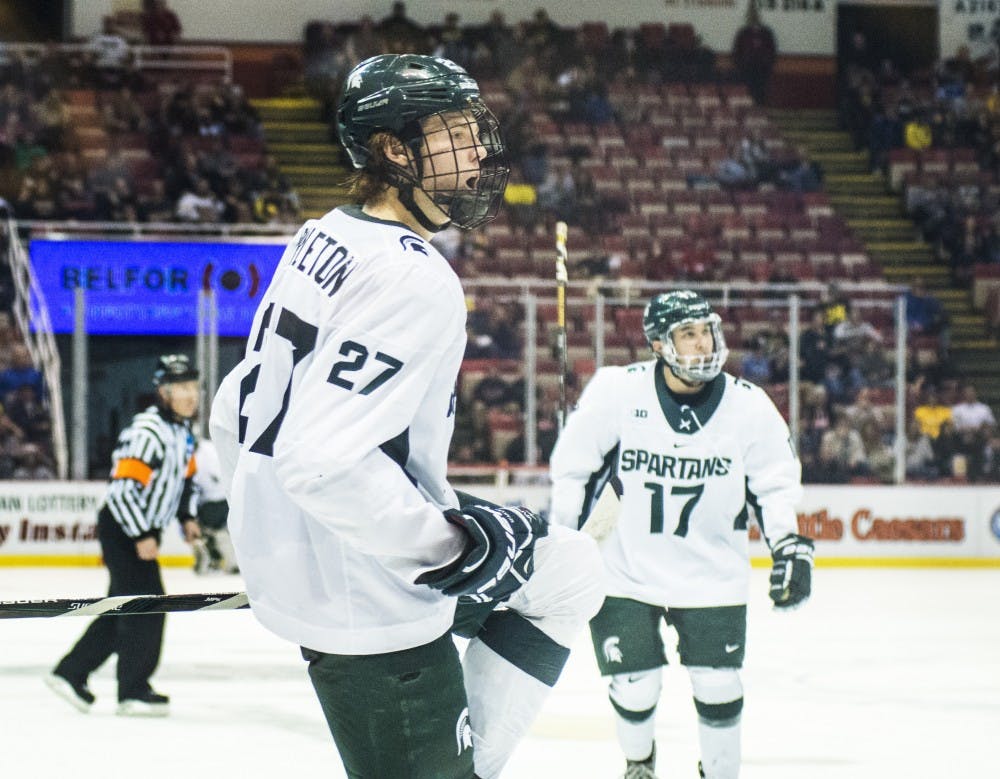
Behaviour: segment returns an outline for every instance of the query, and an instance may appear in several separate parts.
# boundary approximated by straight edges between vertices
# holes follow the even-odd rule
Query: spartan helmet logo
[[[612,636],[603,641],[602,649],[606,662],[611,663],[622,663],[623,659],[621,650],[619,646],[620,641],[620,637],[616,636]]]
[[[456,723],[455,731],[457,750],[457,755],[460,755],[466,748],[471,749],[473,745],[471,727],[469,719],[469,711],[467,706],[461,712]]]

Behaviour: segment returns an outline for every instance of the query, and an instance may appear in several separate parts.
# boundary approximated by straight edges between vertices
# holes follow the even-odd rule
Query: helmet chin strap
[[[451,224],[451,219],[441,224],[434,223],[415,202],[414,192],[417,182],[422,180],[424,164],[419,147],[419,143],[423,136],[417,123],[403,133],[403,137],[410,137],[409,141],[404,141],[410,152],[415,170],[415,174],[409,170],[393,162],[388,162],[388,177],[390,182],[398,191],[399,200],[403,206],[423,228],[432,233],[440,232]]]
[[[420,225],[430,232],[435,233],[439,232],[451,225],[451,219],[441,224],[435,223],[431,221],[420,207],[416,204],[414,196],[414,184],[400,181],[397,185],[400,201],[404,207],[416,220]]]
[[[707,382],[701,381],[692,381],[680,375],[674,367],[668,363],[660,353],[657,353],[658,362],[661,367],[666,366],[674,377],[686,386],[693,389],[703,386]]]

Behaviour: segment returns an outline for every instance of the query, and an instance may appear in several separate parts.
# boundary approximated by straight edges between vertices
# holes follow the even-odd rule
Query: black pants
[[[83,682],[114,653],[118,655],[117,676],[119,701],[139,697],[150,689],[149,680],[158,665],[161,649],[165,614],[143,614],[102,616],[93,621],[78,642],[56,667],[55,672],[69,679]],[[125,534],[105,508],[98,514],[98,533],[104,560],[110,574],[109,596],[126,595],[165,594],[158,561],[145,561],[138,558],[134,540]]]
[[[377,655],[352,656],[327,654],[304,648],[301,653],[309,663],[309,674],[348,776],[352,779],[473,779],[473,755],[462,669],[457,651],[449,634],[430,643],[409,650]]]

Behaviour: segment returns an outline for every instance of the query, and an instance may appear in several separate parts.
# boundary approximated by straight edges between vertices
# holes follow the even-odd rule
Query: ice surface
[[[941,569],[891,570],[820,568],[815,573],[814,598],[794,614],[777,614],[768,608],[766,570],[753,571],[745,686],[743,779],[929,779],[1000,776],[1000,642],[1000,570]],[[155,721],[117,718],[113,659],[90,680],[99,701],[88,715],[78,713],[46,689],[41,679],[89,624],[84,617],[0,620],[0,776],[15,779],[167,779],[230,776],[246,779],[335,779],[344,775],[296,647],[268,634],[247,611],[168,615],[163,659],[153,685],[173,698],[171,717]],[[598,676],[587,636],[580,636],[564,674],[530,734],[508,765],[504,779],[612,779],[623,770],[604,685]],[[667,669],[657,728],[660,777],[694,779],[698,753],[694,711],[686,675],[676,663]],[[0,599],[97,596],[105,592],[106,571],[96,568],[0,568]],[[188,570],[164,570],[169,593],[241,590],[238,576],[197,577]]]

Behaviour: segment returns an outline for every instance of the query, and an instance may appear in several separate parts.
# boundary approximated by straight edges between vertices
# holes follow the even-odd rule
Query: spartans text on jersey
[[[645,469],[647,473],[655,474],[662,478],[666,476],[675,479],[698,479],[713,476],[724,476],[728,474],[732,463],[731,458],[714,456],[704,458],[680,457],[648,451],[644,449],[626,449],[621,454],[620,469],[624,472]]]

